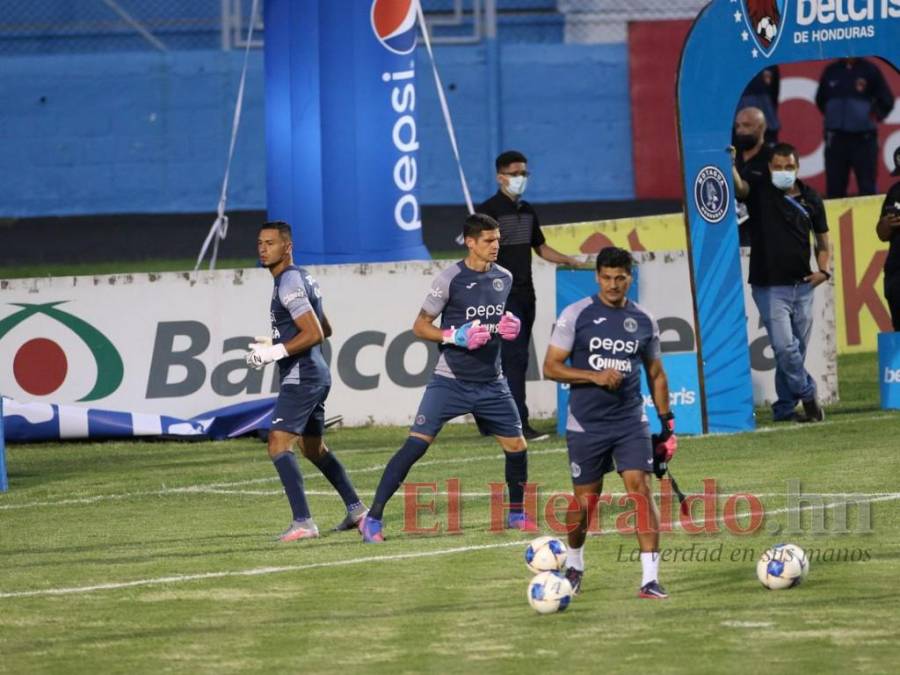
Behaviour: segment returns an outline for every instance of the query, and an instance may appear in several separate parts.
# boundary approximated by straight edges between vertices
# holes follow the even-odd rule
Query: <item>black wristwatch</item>
[[[826,276],[826,280],[830,280],[832,276],[828,271],[824,270],[820,270],[818,271]]]

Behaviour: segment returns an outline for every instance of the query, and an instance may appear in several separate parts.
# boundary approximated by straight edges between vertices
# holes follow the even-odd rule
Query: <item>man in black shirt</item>
[[[882,242],[890,242],[888,255],[884,267],[884,292],[891,316],[893,331],[900,331],[900,180],[890,187],[882,206],[881,215],[875,231]],[[891,175],[900,177],[900,145],[894,150],[894,163],[895,167]]]
[[[767,124],[763,111],[755,107],[746,107],[738,111],[735,119],[734,134],[734,141],[736,149],[735,166],[744,180],[750,182],[762,180],[767,177],[771,147],[766,141]],[[750,233],[753,227],[754,216],[745,203],[739,201],[739,240],[742,247],[750,246]],[[740,216],[743,204],[744,216]]]
[[[495,161],[499,188],[496,194],[476,208],[476,212],[486,214],[499,221],[501,238],[497,263],[513,274],[513,285],[505,308],[521,319],[521,329],[517,339],[503,343],[501,352],[502,366],[522,421],[525,438],[530,441],[544,440],[548,435],[539,433],[530,426],[526,401],[526,374],[528,367],[530,341],[536,312],[536,299],[532,276],[531,261],[532,249],[542,258],[553,263],[578,266],[578,261],[555,250],[546,244],[535,209],[521,197],[528,181],[527,159],[521,152],[507,151],[500,154]]]
[[[876,177],[878,150],[877,123],[889,115],[894,105],[894,97],[887,82],[878,67],[870,61],[860,58],[842,58],[828,65],[822,73],[816,94],[816,104],[824,116],[826,193],[829,198],[847,197],[850,168],[854,171],[860,195],[876,194]]]
[[[830,255],[827,221],[822,199],[814,190],[797,179],[799,160],[796,148],[780,142],[773,148],[766,177],[747,182],[734,168],[732,173],[738,198],[746,201],[755,218],[752,232],[749,280],[753,297],[767,331],[776,361],[775,385],[778,399],[773,405],[773,419],[777,421],[794,420],[812,422],[824,420],[824,413],[816,399],[816,384],[803,365],[812,327],[813,294],[815,287],[830,279],[829,267]],[[818,272],[810,269],[810,231],[815,236],[815,249]],[[805,416],[795,416],[794,411],[798,401],[802,402]]]

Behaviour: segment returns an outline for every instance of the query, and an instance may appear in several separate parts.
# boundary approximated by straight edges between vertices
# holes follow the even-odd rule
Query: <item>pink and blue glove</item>
[[[443,331],[443,344],[450,344],[472,350],[482,347],[491,340],[491,334],[488,327],[481,324],[479,320],[475,320],[464,324],[458,328],[452,327]]]
[[[515,340],[519,334],[521,329],[521,320],[510,312],[508,310],[501,318],[498,324],[498,332],[501,338],[508,341]]]
[[[653,434],[651,440],[653,451],[653,470],[658,479],[662,479],[668,469],[667,465],[669,460],[673,457],[677,448],[677,437],[674,433],[674,415],[670,412],[659,416],[661,424],[661,430],[659,434]]]

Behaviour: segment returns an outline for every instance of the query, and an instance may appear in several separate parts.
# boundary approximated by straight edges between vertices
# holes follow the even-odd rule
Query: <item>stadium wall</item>
[[[220,187],[242,59],[241,52],[202,51],[159,54],[143,52],[0,58],[0,88],[5,94],[0,129],[4,151],[0,156],[0,217],[128,213],[190,213],[214,210]],[[500,89],[500,129],[489,123],[487,61],[484,46],[447,47],[436,52],[457,129],[464,164],[475,199],[485,198],[495,189],[492,148],[518,147],[528,154],[535,174],[528,196],[536,202],[633,198],[626,45],[509,45],[501,46]],[[265,209],[265,134],[262,53],[252,52],[241,129],[231,174],[229,208],[237,210]],[[424,204],[461,203],[462,198],[426,55],[418,50],[420,200]]]

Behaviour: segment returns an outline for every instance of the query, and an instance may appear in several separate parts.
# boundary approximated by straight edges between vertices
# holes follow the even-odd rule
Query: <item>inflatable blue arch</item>
[[[726,148],[730,142],[735,107],[746,84],[764,67],[785,63],[847,57],[879,57],[896,69],[900,59],[900,0],[714,0],[701,11],[691,29],[682,52],[677,81],[679,140],[684,184],[686,225],[698,339],[698,364],[702,391],[704,432],[731,432],[754,429],[752,387],[730,158]]]

